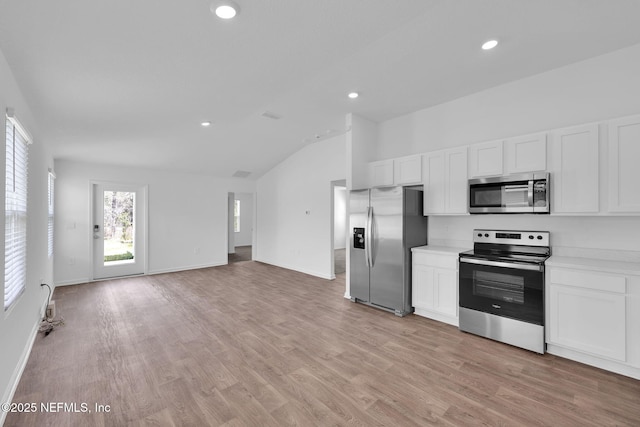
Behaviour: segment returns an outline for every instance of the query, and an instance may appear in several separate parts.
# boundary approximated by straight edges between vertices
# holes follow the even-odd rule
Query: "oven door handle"
[[[461,262],[473,264],[500,267],[524,270],[539,271],[543,271],[543,265],[537,265],[521,263],[512,262],[494,261],[482,259],[466,258],[461,258],[459,258],[460,263]]]

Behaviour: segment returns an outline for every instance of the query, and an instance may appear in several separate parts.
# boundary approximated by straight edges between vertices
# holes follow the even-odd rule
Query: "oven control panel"
[[[489,243],[515,245],[542,246],[549,246],[550,233],[545,231],[525,231],[503,230],[493,230],[475,229],[474,234],[473,243]]]

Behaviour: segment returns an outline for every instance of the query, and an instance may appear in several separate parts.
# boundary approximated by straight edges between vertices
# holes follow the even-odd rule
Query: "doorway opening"
[[[229,212],[228,263],[232,263],[245,261],[249,261],[253,259],[253,246],[254,200],[254,195],[251,193],[229,193]]]
[[[147,210],[146,195],[147,191],[146,186],[106,183],[92,183],[92,244],[93,279],[103,279],[124,276],[144,274],[146,270],[146,224]]]
[[[346,252],[348,231],[347,230],[347,197],[346,180],[332,181],[332,196],[333,216],[332,239],[332,277],[339,275],[344,275],[346,272]]]

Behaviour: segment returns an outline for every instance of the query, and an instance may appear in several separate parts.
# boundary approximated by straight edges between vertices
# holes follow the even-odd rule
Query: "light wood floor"
[[[450,326],[416,316],[400,317],[344,300],[344,276],[328,281],[254,262],[243,262],[222,267],[58,288],[55,293],[57,309],[67,323],[46,337],[38,336],[13,402],[85,402],[93,412],[95,404],[110,405],[111,413],[57,413],[9,414],[5,426],[116,426],[135,425],[318,426],[331,425],[376,426],[474,425],[507,426],[573,426],[640,425],[640,381],[599,370],[547,354],[543,356],[461,332]]]
[[[252,259],[252,245],[246,246],[237,246],[234,248],[235,252],[228,254],[228,262],[231,263],[249,261]]]

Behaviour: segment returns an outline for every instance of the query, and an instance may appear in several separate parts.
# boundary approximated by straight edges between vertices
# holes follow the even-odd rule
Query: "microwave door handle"
[[[528,190],[532,191],[532,186],[529,184],[523,184],[521,185],[508,185],[504,187],[504,191],[507,192],[513,192],[517,191]]]
[[[535,181],[532,180],[528,181],[528,205],[529,207],[533,207],[534,205],[534,182]]]

